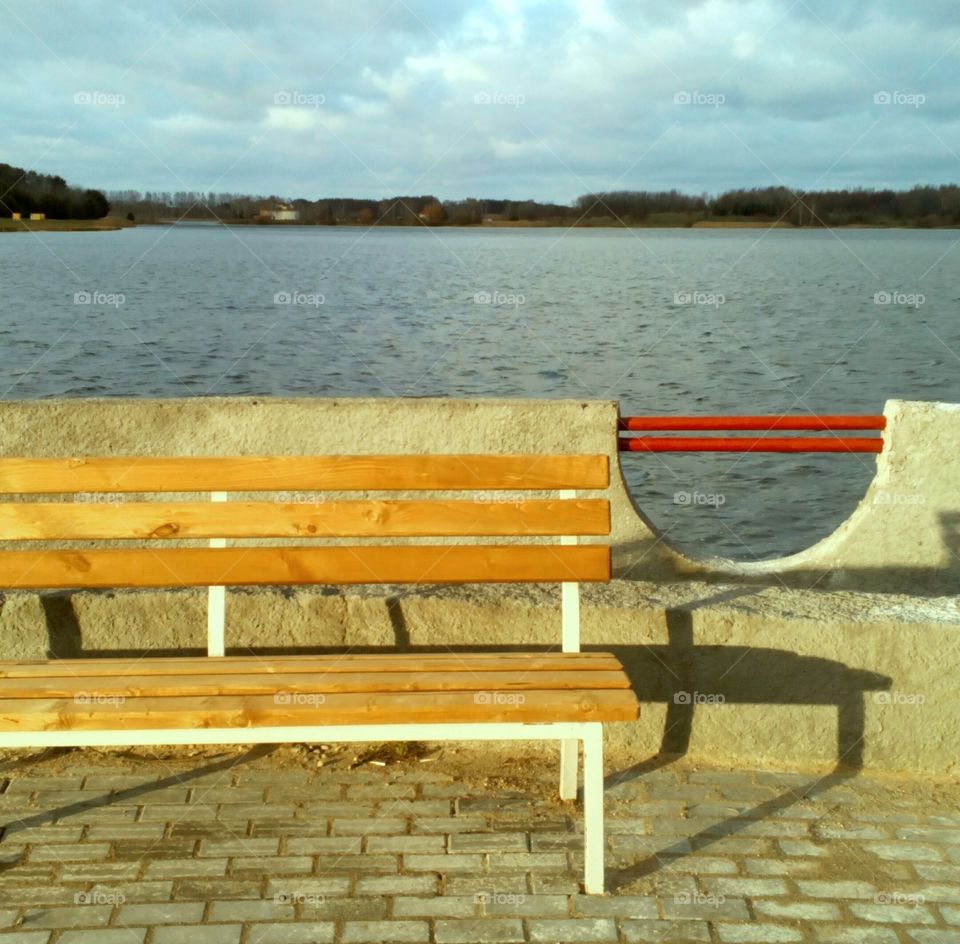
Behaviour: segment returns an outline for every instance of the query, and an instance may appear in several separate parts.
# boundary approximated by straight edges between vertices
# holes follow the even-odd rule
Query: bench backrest
[[[209,586],[208,653],[223,655],[224,586],[328,584],[429,584],[505,582],[561,582],[563,589],[563,650],[579,651],[579,582],[610,580],[609,542],[577,546],[577,537],[609,535],[609,503],[603,498],[577,498],[577,490],[606,490],[609,482],[608,458],[603,455],[372,456],[5,458],[0,458],[0,495],[17,495],[17,502],[0,502],[0,542],[48,542],[0,552],[0,589],[163,587]],[[457,495],[428,498],[322,498],[325,493],[442,492]],[[205,495],[207,500],[144,500],[144,496],[166,493]],[[494,543],[422,543],[427,538],[497,539]],[[559,492],[559,498],[515,497],[516,492]],[[170,546],[171,541],[206,539],[211,546]],[[97,547],[96,542],[140,542],[129,547]],[[226,540],[258,540],[256,545],[226,547]],[[258,496],[227,501],[228,493]],[[364,543],[342,544],[344,538],[360,538]],[[286,539],[265,547],[262,539]],[[554,536],[560,544],[541,543]]]

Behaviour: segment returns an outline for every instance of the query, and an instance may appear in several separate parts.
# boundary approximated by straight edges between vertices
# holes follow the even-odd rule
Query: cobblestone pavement
[[[953,944],[960,941],[960,815],[957,785],[833,775],[706,771],[676,765],[611,773],[607,798],[607,896],[580,895],[581,844],[579,807],[554,800],[556,767],[541,757],[504,769],[496,782],[454,780],[444,763],[401,762],[383,767],[325,767],[316,771],[234,751],[217,758],[106,760],[85,752],[2,763],[0,804],[6,829],[0,842],[0,944],[293,944],[297,942],[733,942],[810,942],[814,944]]]

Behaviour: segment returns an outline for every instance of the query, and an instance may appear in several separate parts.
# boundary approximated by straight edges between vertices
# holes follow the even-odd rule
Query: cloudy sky
[[[692,192],[782,183],[792,187],[897,186],[960,181],[960,15],[955,0],[408,0],[282,0],[272,3],[225,0],[0,0],[0,161],[60,174],[75,184],[110,189],[232,191],[299,197],[433,193],[442,198],[500,196],[569,202],[588,190],[677,188]]]

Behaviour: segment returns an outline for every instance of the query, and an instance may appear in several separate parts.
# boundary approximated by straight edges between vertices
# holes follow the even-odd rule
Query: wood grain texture
[[[427,490],[604,489],[609,483],[608,457],[604,455],[395,455],[389,456],[103,457],[82,457],[66,459],[34,458],[0,458],[0,493],[9,494],[254,491],[315,490]]]
[[[608,546],[481,545],[411,545],[384,546],[201,548],[59,551],[0,551],[0,589],[163,587],[326,584],[336,585],[391,583],[412,584],[508,583],[610,580],[610,550]]]
[[[601,535],[609,533],[610,517],[608,501],[596,500],[531,500],[512,502],[440,501],[338,501],[314,503],[213,502],[25,503],[0,503],[0,540],[75,540],[221,538],[261,538],[463,536],[485,537],[500,536]]]

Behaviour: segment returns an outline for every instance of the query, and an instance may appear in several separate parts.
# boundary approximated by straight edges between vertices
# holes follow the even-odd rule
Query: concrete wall
[[[732,764],[811,767],[841,763],[948,776],[956,772],[960,702],[952,692],[960,662],[958,587],[957,533],[960,507],[960,461],[956,457],[960,408],[935,404],[891,403],[877,477],[860,507],[834,535],[800,555],[761,565],[689,560],[671,550],[636,512],[618,477],[610,489],[619,580],[584,590],[584,644],[619,652],[644,706],[639,723],[610,726],[610,743],[624,763],[642,763],[658,752]],[[190,399],[0,402],[0,455],[468,452],[606,452],[615,463],[616,404],[609,402],[546,401]],[[228,646],[238,651],[354,646],[455,647],[544,645],[559,641],[558,588],[506,586],[415,590],[359,588],[341,594],[322,589],[231,592],[228,607]],[[7,594],[0,604],[0,635],[4,659],[202,649],[205,642],[205,595],[197,590],[166,593]],[[923,495],[923,503],[874,499],[881,494]],[[913,595],[862,591],[898,588],[906,582]]]

